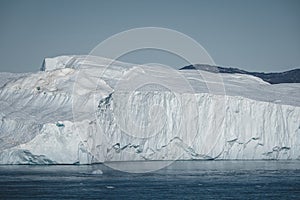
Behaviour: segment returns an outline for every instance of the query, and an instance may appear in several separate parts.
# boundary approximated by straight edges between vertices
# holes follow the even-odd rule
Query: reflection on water
[[[168,199],[172,198],[183,199],[213,199],[217,198],[262,199],[268,198],[275,199],[297,199],[300,195],[300,161],[177,161],[168,167],[158,171],[147,173],[132,174],[113,170],[101,164],[95,165],[66,165],[34,166],[22,165],[18,166],[0,165],[0,198],[68,198],[87,198],[110,199],[118,197],[122,199],[142,198],[155,199]],[[152,165],[159,161],[142,163],[134,162],[118,162],[113,165],[126,165],[133,168],[145,167],[147,164]]]

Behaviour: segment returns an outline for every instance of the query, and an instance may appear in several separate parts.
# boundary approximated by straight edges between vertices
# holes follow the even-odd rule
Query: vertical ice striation
[[[107,103],[108,107],[102,106],[99,112],[99,119],[107,139],[107,144],[118,144],[118,148],[111,153],[116,160],[133,160],[138,159],[161,160],[165,160],[177,158],[184,159],[298,159],[300,155],[300,134],[299,124],[300,108],[291,106],[257,101],[241,97],[234,97],[226,96],[224,106],[225,113],[221,110],[215,110],[216,104],[224,104],[217,101],[223,101],[224,99],[217,95],[205,94],[181,94],[182,101],[186,102],[196,97],[196,101],[198,106],[197,116],[189,115],[192,113],[188,108],[188,104],[182,105],[178,105],[169,92],[161,93],[146,92],[134,94],[134,98],[130,111],[127,115],[119,114],[127,108],[117,109],[112,104],[121,105],[123,104],[113,102]],[[136,123],[143,123],[148,124],[150,121],[145,114],[151,106],[147,101],[152,102],[158,102],[163,105],[166,111],[166,120],[162,127],[158,122],[154,128],[146,130],[142,133],[143,137],[139,138],[134,135],[121,129],[115,115],[122,115],[123,124],[129,124],[132,122],[126,121],[132,116],[137,116],[132,120]],[[133,151],[133,147],[139,147],[137,151]],[[177,113],[179,108],[181,108],[182,113]],[[139,119],[145,119],[143,122]]]

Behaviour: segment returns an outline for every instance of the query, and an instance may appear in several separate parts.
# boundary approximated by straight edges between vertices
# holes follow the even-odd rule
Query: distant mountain
[[[211,72],[228,73],[232,74],[235,73],[252,75],[260,78],[267,82],[272,83],[270,84],[289,83],[300,83],[300,69],[296,69],[283,72],[275,73],[270,73],[254,72],[250,72],[236,68],[227,68],[218,66],[214,66],[197,64],[196,65],[192,65],[186,66],[180,69],[181,70],[202,70]]]

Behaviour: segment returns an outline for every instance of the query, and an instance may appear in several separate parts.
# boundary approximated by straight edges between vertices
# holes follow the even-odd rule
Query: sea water
[[[148,173],[128,173],[112,169],[103,164],[87,165],[0,165],[0,199],[20,198],[39,199],[95,198],[96,199],[210,199],[300,199],[300,161],[274,161],[177,161],[165,168]],[[133,167],[139,167],[138,162],[133,162],[129,164]],[[123,165],[128,163],[120,162],[115,165]],[[160,161],[152,161],[152,165]]]

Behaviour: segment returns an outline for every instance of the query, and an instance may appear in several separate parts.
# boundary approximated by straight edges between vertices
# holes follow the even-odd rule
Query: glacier
[[[116,161],[171,160],[264,159],[300,159],[300,83],[288,83],[272,85],[254,76],[243,74],[216,74],[221,79],[215,79],[216,73],[204,71],[184,70],[165,71],[156,65],[143,66],[97,57],[72,55],[46,58],[39,72],[22,74],[0,73],[0,164],[86,164]],[[221,90],[211,90],[211,84]]]

